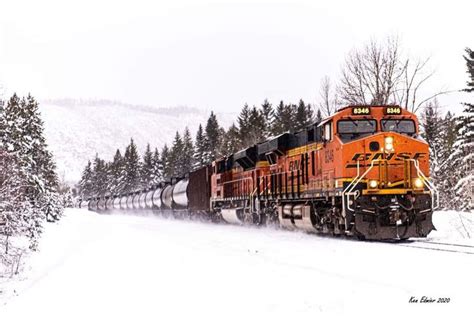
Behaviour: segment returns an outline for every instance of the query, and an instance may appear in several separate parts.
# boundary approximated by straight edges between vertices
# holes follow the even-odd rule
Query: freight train
[[[197,218],[243,225],[269,225],[308,232],[350,236],[369,240],[406,239],[412,237],[426,237],[434,228],[432,221],[432,212],[439,205],[437,192],[429,178],[429,146],[419,135],[419,125],[416,115],[398,106],[349,106],[338,110],[335,114],[300,131],[293,133],[288,132],[215,161],[180,178],[139,191],[110,196],[97,197],[81,202],[80,206],[99,212],[106,212],[114,210],[127,210],[131,211],[150,210],[167,216]]]

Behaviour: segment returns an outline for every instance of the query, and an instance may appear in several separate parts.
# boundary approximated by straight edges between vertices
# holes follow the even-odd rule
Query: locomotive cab
[[[341,198],[341,213],[346,229],[352,230],[354,234],[371,239],[407,238],[411,236],[425,237],[434,227],[431,222],[432,210],[436,203],[436,190],[429,179],[429,145],[418,136],[418,122],[415,115],[397,106],[355,106],[340,110],[330,121],[335,125],[329,150],[334,151],[334,160],[340,162],[334,168],[335,185],[337,193]],[[331,132],[329,122],[324,125],[326,131]]]

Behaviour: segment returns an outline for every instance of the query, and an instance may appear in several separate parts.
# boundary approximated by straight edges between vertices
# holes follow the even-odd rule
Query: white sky
[[[301,98],[310,102],[316,102],[321,78],[326,74],[337,79],[345,56],[352,48],[359,46],[371,38],[383,38],[391,33],[400,36],[405,52],[417,57],[432,56],[432,66],[437,69],[437,74],[427,87],[426,93],[437,92],[440,88],[453,89],[464,88],[467,77],[465,64],[462,55],[466,46],[474,47],[474,35],[472,24],[474,1],[373,1],[369,0],[347,1],[309,1],[299,0],[275,1],[255,0],[251,1],[127,0],[104,1],[94,0],[67,1],[61,0],[0,0],[0,81],[6,86],[7,92],[32,93],[39,98],[73,97],[80,98],[108,98],[136,104],[150,104],[162,106],[187,105],[221,111],[238,111],[244,103],[259,104],[266,98],[275,103],[281,99],[294,102]],[[456,94],[440,100],[445,108],[461,108],[459,102],[473,96]]]

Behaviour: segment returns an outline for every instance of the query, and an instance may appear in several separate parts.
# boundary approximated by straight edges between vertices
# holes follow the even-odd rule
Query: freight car
[[[437,191],[429,179],[429,146],[419,135],[419,127],[416,115],[398,106],[348,106],[320,122],[316,122],[304,130],[293,133],[288,132],[230,155],[216,160],[210,165],[194,171],[180,179],[174,179],[142,191],[112,196],[90,199],[87,205],[90,210],[105,212],[116,209],[131,210],[151,209],[155,212],[180,217],[200,218],[237,224],[258,225],[273,225],[310,232],[352,236],[362,239],[405,239],[411,237],[426,237],[433,228],[432,213],[439,203]]]

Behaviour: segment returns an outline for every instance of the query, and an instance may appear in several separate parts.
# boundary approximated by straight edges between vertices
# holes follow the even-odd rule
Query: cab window
[[[346,142],[354,140],[371,135],[375,133],[377,129],[377,121],[372,119],[358,119],[356,120],[352,119],[347,120],[342,120],[338,121],[337,126],[337,131],[342,141]]]
[[[416,133],[416,130],[414,121],[410,119],[382,119],[381,121],[381,125],[382,131],[389,132],[395,132],[412,136]]]

